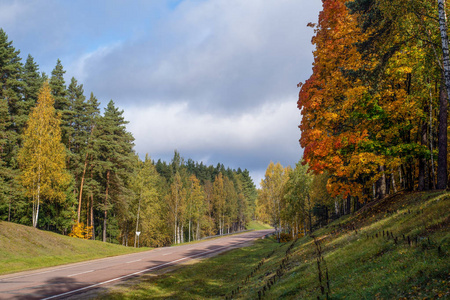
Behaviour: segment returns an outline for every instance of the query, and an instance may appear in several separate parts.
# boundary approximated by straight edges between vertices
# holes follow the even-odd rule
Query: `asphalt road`
[[[230,249],[244,246],[253,240],[262,237],[274,230],[250,231],[242,234],[222,237],[217,239],[210,239],[199,243],[170,247],[158,248],[144,252],[113,257],[33,271],[0,276],[0,299],[62,299],[79,295],[89,290],[103,288],[110,285],[144,273],[148,273],[191,260],[214,255]]]

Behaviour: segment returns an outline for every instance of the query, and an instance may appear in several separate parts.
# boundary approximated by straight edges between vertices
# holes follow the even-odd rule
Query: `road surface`
[[[253,240],[272,232],[274,230],[249,231],[241,234],[203,241],[203,242],[172,247],[157,248],[149,251],[107,258],[38,270],[0,276],[0,299],[62,299],[75,296],[84,292],[94,289],[100,289],[112,284],[137,276],[167,267],[186,262],[190,260],[214,255],[230,249],[244,246]]]

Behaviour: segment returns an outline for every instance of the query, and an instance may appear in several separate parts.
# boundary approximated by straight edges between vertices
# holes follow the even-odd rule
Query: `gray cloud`
[[[92,91],[105,104],[112,98],[125,112],[125,116],[130,122],[128,127],[135,137],[136,151],[143,155],[148,152],[152,158],[172,159],[174,149],[178,149],[184,157],[215,165],[220,162],[233,168],[239,167],[249,169],[257,185],[270,160],[293,166],[300,159],[302,152],[298,143],[300,114],[296,107],[298,90],[296,84],[310,77],[313,47],[310,42],[313,31],[305,25],[316,20],[321,4],[320,0],[237,0],[133,1],[20,1],[4,0],[0,5],[0,23],[25,58],[28,53],[32,54],[43,71],[50,73],[59,57],[67,71],[67,82],[73,75],[83,84],[87,95]]]
[[[298,81],[306,79],[311,71],[312,46],[310,45],[311,31],[306,25],[308,21],[314,21],[314,17],[306,14],[317,4],[312,5],[310,1],[224,1],[197,1],[182,3],[174,12],[154,25],[159,29],[153,28],[147,35],[136,41],[110,45],[109,52],[102,48],[80,59],[83,69],[79,71],[82,81],[86,82],[88,87],[96,87],[95,92],[105,99],[113,98],[120,104],[126,106],[130,102],[144,106],[149,104],[183,102],[187,101],[199,110],[232,113],[252,109],[257,106],[295,93]]]

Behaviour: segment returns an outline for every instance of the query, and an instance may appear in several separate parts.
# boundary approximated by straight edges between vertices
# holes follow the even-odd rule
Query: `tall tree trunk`
[[[9,197],[9,201],[8,216],[8,222],[11,222],[11,205],[12,199],[11,201],[11,196]]]
[[[200,224],[197,220],[196,236],[196,240],[199,240],[200,238]]]
[[[189,230],[188,237],[188,242],[192,241],[191,240],[191,219],[189,219],[189,226],[188,224],[189,229],[188,232]]]
[[[135,239],[134,244],[134,248],[136,248],[136,240],[137,234],[139,227],[139,219],[140,209],[142,190],[140,192],[138,204],[137,218],[136,225]]]
[[[398,167],[399,178],[400,188],[403,188],[404,190],[405,186],[404,181],[402,177],[402,166],[404,165],[402,165]]]
[[[92,240],[95,240],[95,236],[94,217],[94,198],[93,193],[91,193],[90,198],[91,198],[90,213],[90,217],[91,221],[90,225],[92,228]]]
[[[337,200],[335,200],[335,212],[336,216],[339,216],[339,204]]]
[[[391,170],[391,175],[392,185],[394,193],[398,192],[397,191],[397,189],[396,185],[394,172]]]
[[[106,242],[107,238],[106,237],[107,216],[107,208],[108,194],[109,184],[110,172],[108,169],[107,173],[107,177],[106,188],[104,206],[104,214],[103,231],[103,242]]]
[[[385,170],[384,166],[379,166],[378,168],[378,172],[380,172],[382,174],[380,178],[378,179],[376,184],[377,190],[377,199],[383,199],[386,195],[386,183]]]
[[[175,207],[174,224],[174,244],[177,244],[178,242],[178,234],[177,236],[178,222],[177,218],[178,210],[178,200],[176,199]]]
[[[431,167],[430,184],[430,189],[436,189],[436,175],[434,165],[433,143],[433,128],[432,126],[433,122],[432,118],[433,112],[432,106],[433,98],[431,88],[429,90],[430,97],[429,108],[429,135],[430,151]]]
[[[447,116],[448,102],[444,87],[441,86],[440,95],[439,121],[438,128],[438,158],[437,165],[437,189],[446,189],[447,187],[447,133]]]
[[[80,221],[81,210],[82,200],[82,195],[86,171],[88,162],[88,153],[86,153],[85,162],[80,185],[79,198],[77,216],[77,222],[79,225]]]
[[[447,185],[447,119],[448,99],[450,99],[450,61],[448,41],[447,23],[445,9],[445,0],[438,0],[439,22],[440,32],[442,45],[443,57],[444,81],[447,94],[447,98],[441,88],[439,115],[438,142],[438,148],[439,152],[438,157],[437,184],[437,189],[446,189]]]
[[[37,200],[36,209],[35,218],[33,221],[33,227],[36,228],[37,228],[38,219],[40,206],[40,171],[41,168],[39,164],[38,176],[37,189]]]
[[[427,176],[428,172],[426,172],[427,166],[426,161],[426,157],[422,155],[419,159],[419,167],[418,186],[418,190],[421,191],[427,190],[428,185],[427,182]],[[421,127],[421,145],[425,147],[426,147],[427,143],[427,131],[428,123],[424,122]],[[426,112],[427,108],[425,108]]]

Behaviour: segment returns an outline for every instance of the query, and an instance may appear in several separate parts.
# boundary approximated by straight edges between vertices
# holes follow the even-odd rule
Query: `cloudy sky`
[[[0,0],[0,26],[7,33],[15,48],[20,50],[24,61],[29,53],[40,66],[40,71],[50,74],[59,57],[66,71],[66,83],[74,76],[83,86],[87,97],[92,91],[104,106],[111,98],[124,112],[125,117],[129,122],[128,129],[135,137],[135,149],[142,157],[147,153],[154,159],[171,160],[175,149],[184,157],[214,165],[222,162],[226,167],[248,169],[258,186],[270,161],[293,166],[302,156],[299,140],[300,113],[296,106],[298,92],[297,85],[311,75],[313,30],[305,25],[310,22],[316,22],[321,5],[321,0],[164,0],[140,1],[110,0],[106,1],[16,0]]]

